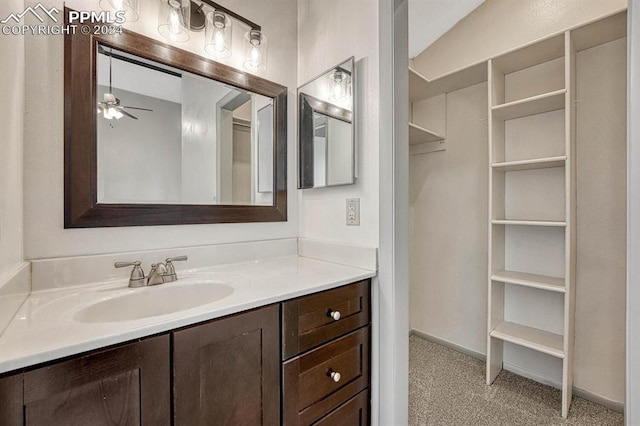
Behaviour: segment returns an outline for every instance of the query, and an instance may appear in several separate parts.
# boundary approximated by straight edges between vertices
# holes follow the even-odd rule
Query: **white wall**
[[[153,112],[129,110],[139,120],[134,120],[125,116],[120,119],[108,120],[99,115],[96,125],[98,158],[97,167],[98,203],[141,203],[150,202],[181,203],[181,148],[180,144],[182,129],[181,104],[119,89],[114,92],[124,105],[153,109]],[[103,99],[103,94],[109,90],[107,86],[98,86],[98,99]]]
[[[219,133],[217,127],[216,103],[231,91],[228,87],[218,84],[214,84],[200,77],[186,74],[182,77],[182,148],[181,157],[182,163],[180,167],[181,173],[181,197],[182,203],[191,204],[209,204],[218,202],[217,197],[217,174],[216,167],[218,163],[216,138]]]
[[[356,133],[359,177],[354,185],[304,190],[300,191],[300,237],[329,240],[378,247],[378,193],[379,87],[378,20],[378,2],[374,0],[356,0],[347,2],[336,0],[299,0],[298,5],[298,85],[301,85],[351,56],[355,56],[357,77],[355,111],[357,124]],[[345,198],[360,198],[361,226],[346,226]]]
[[[527,43],[618,11],[624,10],[627,4],[627,0],[528,0],[524,1],[512,0],[486,0],[486,1],[416,57],[413,62],[413,67],[429,79],[440,76],[482,61]]]
[[[24,37],[1,35],[0,40],[0,126],[2,133],[0,148],[0,277],[14,268],[23,261],[23,170],[22,163],[23,151],[24,97],[25,76],[24,71]],[[21,12],[25,6],[23,0],[9,0],[0,2],[0,16],[4,17],[13,12]],[[0,279],[0,287],[4,284]]]
[[[0,141],[0,335],[28,294],[30,283],[30,266],[24,263],[23,246],[23,163],[24,89],[25,83],[24,66],[24,37],[0,35],[0,127],[2,134]],[[9,0],[0,2],[0,15],[2,19],[9,14],[22,11],[24,7],[24,0]]]
[[[488,190],[488,159],[486,122],[487,112],[487,84],[483,83],[447,95],[446,105],[447,117],[447,150],[410,157],[410,209],[411,327],[465,347],[476,352],[485,352],[486,340],[486,305]]]
[[[577,56],[577,97],[579,101],[577,112],[577,252],[574,381],[578,387],[620,402],[624,402],[625,365],[626,239],[626,126],[626,39],[613,42],[580,52]]]
[[[288,165],[289,199],[288,222],[252,224],[223,224],[64,230],[63,224],[63,36],[40,36],[26,37],[26,95],[25,152],[25,195],[24,199],[25,241],[25,254],[28,259],[209,244],[251,240],[296,237],[298,233],[297,192],[295,188],[295,89],[297,85],[297,0],[273,0],[265,3],[246,0],[227,0],[225,6],[261,24],[269,39],[269,51],[268,68],[263,77],[289,87],[288,114]],[[161,38],[157,32],[157,0],[140,0],[140,21],[126,25],[133,30],[154,38]],[[203,33],[192,34],[191,41],[177,46],[203,55]],[[84,0],[66,1],[68,8],[85,9],[88,3]],[[234,34],[234,52],[241,52],[241,34]],[[42,2],[47,6],[62,8],[62,0],[50,0]],[[231,56],[229,64],[239,66],[242,54]],[[35,5],[37,0],[27,0],[27,5]],[[235,25],[236,31],[242,32],[242,25]]]
[[[631,0],[629,6],[629,46],[628,81],[629,85],[628,100],[628,163],[627,190],[628,198],[627,221],[628,226],[627,255],[627,313],[626,392],[625,419],[628,426],[640,423],[640,376],[640,321],[640,189],[637,185],[640,181],[640,121],[636,119],[640,110],[640,0]]]

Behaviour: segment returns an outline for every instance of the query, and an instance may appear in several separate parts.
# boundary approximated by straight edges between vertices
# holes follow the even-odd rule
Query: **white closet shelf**
[[[532,226],[559,227],[566,227],[567,223],[564,221],[552,221],[530,220],[522,220],[500,219],[495,219],[490,222],[495,225],[509,225]]]
[[[508,271],[502,270],[492,275],[491,280],[504,283],[540,289],[555,292],[566,293],[565,280],[562,278],[553,277],[542,275],[525,273],[513,271]]]
[[[467,68],[455,71],[445,75],[439,76],[430,80],[413,68],[409,67],[409,100],[413,103],[438,95],[451,92],[483,82],[487,81],[487,68],[486,61],[483,61]]]
[[[494,106],[491,109],[494,116],[499,119],[504,120],[509,120],[542,113],[563,109],[565,106],[565,97],[566,89],[562,89],[551,92]]]
[[[555,157],[541,158],[525,160],[520,160],[514,161],[493,163],[491,166],[494,170],[498,170],[507,172],[537,169],[564,167],[566,162],[567,156],[557,156]]]
[[[491,331],[490,336],[501,340],[525,347],[559,358],[564,358],[563,345],[563,336],[538,329],[517,324],[505,321],[502,321]]]
[[[541,41],[535,41],[514,51],[505,54],[499,57],[493,59],[494,67],[503,74],[508,74],[562,57],[564,56],[564,33],[550,37]]]
[[[430,130],[409,122],[409,144],[413,146],[419,144],[433,142],[437,142],[445,139],[445,136],[439,134]]]

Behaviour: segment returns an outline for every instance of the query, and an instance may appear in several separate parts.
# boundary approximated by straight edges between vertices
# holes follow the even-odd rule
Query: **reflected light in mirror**
[[[349,74],[337,67],[329,76],[330,82],[330,100],[335,101],[339,105],[346,106],[351,104],[350,97],[350,83],[351,83]]]

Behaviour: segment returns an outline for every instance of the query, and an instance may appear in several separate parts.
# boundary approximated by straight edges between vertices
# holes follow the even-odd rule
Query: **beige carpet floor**
[[[623,414],[574,396],[568,419],[562,419],[560,414],[561,391],[505,371],[501,372],[492,386],[485,385],[485,367],[484,362],[442,346],[427,341],[416,336],[410,336],[409,400],[409,425],[457,426],[472,425],[476,426],[565,425],[604,426],[624,424]]]

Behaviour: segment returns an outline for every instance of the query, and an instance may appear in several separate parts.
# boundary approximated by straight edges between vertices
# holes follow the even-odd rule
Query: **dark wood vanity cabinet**
[[[346,286],[284,302],[283,309],[283,424],[288,425],[334,424],[357,425],[367,425],[369,408],[368,388],[370,383],[370,281],[366,280]]]
[[[170,425],[170,361],[169,356],[170,340],[168,334],[94,352],[75,358],[0,379],[0,425],[45,425],[50,426],[99,425]],[[16,388],[22,391],[16,399]]]
[[[175,330],[162,335],[96,351],[65,360],[0,377],[0,426],[41,425],[53,426],[150,425],[298,425],[349,426],[369,424],[370,297],[370,280],[354,284]]]
[[[16,374],[3,377],[0,377],[0,425],[5,426],[18,426],[23,424],[23,381],[22,374]]]
[[[174,421],[176,425],[280,425],[280,360],[279,337],[279,305],[272,305],[267,307],[202,324],[173,332]]]

